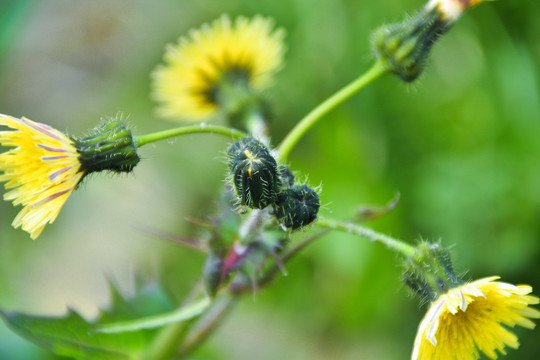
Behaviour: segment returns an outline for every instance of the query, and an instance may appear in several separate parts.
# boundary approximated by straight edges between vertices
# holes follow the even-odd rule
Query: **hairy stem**
[[[291,150],[307,131],[313,126],[326,114],[331,110],[339,105],[360,90],[384,74],[388,71],[384,63],[379,61],[374,64],[371,68],[362,75],[335,93],[324,101],[310,112],[302,119],[295,126],[284,139],[278,149],[281,162],[285,161]]]
[[[385,245],[389,248],[407,257],[409,257],[413,255],[415,251],[415,247],[404,242],[384,234],[379,233],[369,228],[364,227],[354,223],[327,219],[323,218],[319,218],[316,223],[316,225],[329,229],[343,231],[366,238],[372,241],[381,243]]]
[[[223,135],[235,139],[240,139],[245,137],[248,135],[241,131],[228,127],[212,125],[201,123],[202,124],[180,127],[158,132],[148,134],[139,136],[135,136],[135,142],[138,147],[151,143],[178,136],[183,135],[199,133],[209,133]]]

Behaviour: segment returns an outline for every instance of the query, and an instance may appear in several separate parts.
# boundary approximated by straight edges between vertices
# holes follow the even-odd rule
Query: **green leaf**
[[[172,312],[151,316],[130,321],[116,322],[117,323],[104,324],[96,328],[95,331],[106,333],[113,333],[128,332],[159,327],[173,323],[188,320],[201,314],[210,304],[210,299],[207,297],[201,299]]]
[[[119,359],[137,359],[137,354],[141,352],[148,343],[151,335],[147,332],[134,332],[122,334],[109,334],[97,333],[93,331],[93,324],[88,322],[74,311],[70,310],[64,317],[57,317],[35,316],[18,313],[8,313],[0,312],[3,319],[14,332],[38,345],[47,349],[58,355],[66,356],[78,359],[98,360]]]
[[[128,299],[124,298],[115,287],[111,285],[111,304],[109,309],[101,310],[97,320],[89,321],[70,308],[65,316],[58,317],[29,315],[20,313],[0,311],[0,315],[6,324],[15,332],[26,339],[59,355],[77,359],[100,360],[139,359],[160,329],[147,329],[142,326],[129,332],[122,332],[108,333],[95,331],[105,323],[118,322],[128,322],[133,320],[155,316],[162,313],[169,313],[177,306],[157,282],[153,282],[142,286],[138,286],[134,296]]]

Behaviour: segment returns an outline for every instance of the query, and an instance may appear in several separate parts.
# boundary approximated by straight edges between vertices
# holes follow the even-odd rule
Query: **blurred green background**
[[[457,268],[472,279],[499,274],[507,282],[531,284],[540,295],[540,109],[539,97],[540,43],[540,1],[497,1],[483,4],[467,12],[435,47],[427,70],[417,82],[407,86],[391,75],[381,79],[330,114],[301,141],[289,160],[292,169],[309,176],[311,184],[323,184],[321,215],[347,219],[360,204],[383,204],[401,192],[401,202],[390,214],[367,225],[407,241],[440,239],[452,249]],[[137,135],[173,126],[154,116],[154,104],[149,98],[149,73],[161,60],[164,46],[204,22],[211,21],[222,13],[272,16],[287,32],[287,63],[269,93],[277,113],[271,127],[274,146],[307,111],[371,66],[369,33],[382,23],[398,21],[423,5],[423,1],[307,0],[219,0],[177,1],[167,0],[17,1],[1,0],[0,11],[0,113],[31,118],[78,136],[94,126],[100,117],[120,113],[128,115]],[[0,309],[45,314],[62,314],[69,305],[91,318],[108,300],[106,278],[114,278],[128,295],[133,289],[134,273],[162,277],[177,296],[185,295],[201,274],[203,255],[149,235],[144,227],[188,235],[195,231],[184,219],[189,216],[203,219],[215,204],[226,168],[221,156],[228,142],[219,136],[195,135],[142,148],[143,161],[130,176],[97,175],[90,178],[71,196],[56,222],[35,241],[9,225],[19,209],[4,201],[0,202]],[[274,285],[253,297],[247,296],[209,343],[197,355],[197,359],[409,359],[416,328],[425,311],[401,283],[400,266],[395,255],[381,246],[346,234],[332,233],[310,247],[286,267],[290,276],[278,278]],[[57,359],[10,332],[0,322],[0,359]],[[511,351],[506,359],[540,359],[539,331],[517,330],[521,344],[520,351]]]

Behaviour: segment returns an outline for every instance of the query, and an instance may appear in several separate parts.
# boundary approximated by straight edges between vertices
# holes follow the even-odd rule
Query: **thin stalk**
[[[231,128],[222,126],[212,125],[201,123],[202,124],[180,127],[163,131],[148,134],[139,136],[135,136],[135,142],[138,147],[151,143],[178,136],[183,135],[199,133],[209,133],[223,135],[235,139],[240,139],[245,137],[248,135],[241,131]]]
[[[279,155],[282,162],[286,159],[292,149],[305,133],[320,120],[323,116],[363,88],[387,72],[388,70],[382,61],[378,61],[367,71],[362,75],[328,98],[309,113],[302,119],[296,125],[287,135],[279,146]]]
[[[415,251],[415,247],[404,242],[384,234],[379,233],[369,228],[364,227],[354,223],[327,219],[323,218],[319,218],[316,223],[316,225],[329,229],[338,230],[346,232],[366,238],[372,241],[381,243],[385,245],[389,248],[407,257],[409,257],[413,255]]]
[[[237,304],[239,299],[238,295],[229,293],[225,291],[217,297],[211,306],[195,325],[193,329],[181,344],[176,354],[177,358],[182,359],[186,358],[202,344],[206,341],[209,336],[217,329],[225,317],[233,308]]]
[[[179,344],[188,333],[195,319],[190,319],[190,320],[172,324],[164,328],[159,334],[155,341],[153,341],[143,358],[145,360],[162,360],[169,359],[174,353]]]
[[[156,337],[142,357],[143,360],[162,360],[169,359],[175,352],[179,345],[187,336],[191,327],[197,318],[195,318],[188,320],[175,323],[168,325],[160,331]],[[185,299],[184,304],[189,303],[204,290],[202,282],[198,282],[193,288],[187,298]]]

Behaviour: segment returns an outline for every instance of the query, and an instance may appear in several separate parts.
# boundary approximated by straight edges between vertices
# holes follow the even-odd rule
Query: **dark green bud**
[[[128,129],[124,123],[118,120],[111,120],[103,125],[95,129],[92,134],[86,137],[72,139],[79,154],[79,160],[86,174],[93,172],[107,170],[118,172],[130,172],[139,163],[140,159],[137,153],[137,148],[131,130]]]
[[[252,137],[246,137],[235,142],[230,146],[227,152],[227,160],[229,168],[232,171],[234,163],[236,159],[244,149],[244,148],[248,146],[252,146],[265,147],[261,142],[256,139]]]
[[[288,188],[294,185],[295,181],[295,177],[291,170],[286,166],[284,165],[278,165],[278,174],[280,181],[281,185],[286,188]]]
[[[234,160],[232,168],[233,182],[235,187],[236,193],[241,205],[245,205],[251,208],[255,208],[262,209],[275,202],[277,197],[277,193],[279,188],[279,180],[277,172],[277,164],[275,160],[266,148],[261,146],[245,146],[238,154]]]
[[[423,242],[416,246],[416,252],[405,262],[404,268],[403,279],[406,285],[417,295],[421,298],[431,301],[435,300],[441,294],[464,283],[461,278],[455,274],[448,249],[444,248],[440,243],[433,243]]]
[[[446,19],[437,7],[432,8],[425,8],[411,18],[399,24],[385,25],[375,31],[372,37],[373,51],[375,56],[378,60],[383,61],[389,70],[407,82],[412,82],[420,75],[424,68],[428,58],[430,50],[439,37],[446,33],[450,28],[452,24],[451,20]]]
[[[295,185],[290,188],[285,190],[280,193],[274,206],[274,214],[279,222],[287,228],[294,230],[298,229],[309,224],[315,220],[320,206],[318,194],[312,189],[305,185]]]

